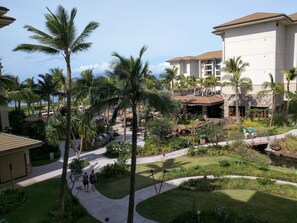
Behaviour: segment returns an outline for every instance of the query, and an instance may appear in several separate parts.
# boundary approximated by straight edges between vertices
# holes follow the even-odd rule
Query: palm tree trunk
[[[66,110],[67,108],[66,121],[66,130],[65,143],[64,156],[62,173],[61,180],[60,188],[59,203],[59,208],[64,214],[64,203],[65,191],[67,172],[69,153],[70,133],[71,121],[71,72],[70,59],[70,55],[69,55],[65,57],[65,59],[67,66],[67,88],[66,92],[67,100],[67,104]]]
[[[289,98],[290,89],[289,88],[290,82],[288,82],[287,85],[287,104],[286,113],[288,116],[289,112],[289,108],[290,96]]]
[[[126,142],[126,109],[124,109],[123,113],[124,111],[124,133],[123,136],[124,134],[123,142]]]
[[[238,96],[238,87],[236,87],[236,91],[235,95],[236,99],[235,98],[236,108],[236,122],[238,125],[241,124],[239,110],[238,99],[239,101]]]
[[[80,155],[82,150],[83,144],[84,135],[81,135],[80,140],[80,148],[77,152],[77,159],[79,160],[80,159]]]
[[[135,101],[132,106],[132,111],[133,115],[132,122],[132,149],[131,166],[130,183],[129,202],[128,210],[128,214],[127,223],[133,223],[134,214],[134,210],[135,190],[135,183],[136,163],[136,159],[137,139],[137,117],[137,107]]]
[[[50,106],[50,95],[48,96],[48,100],[47,113],[47,117],[46,121],[48,122],[49,118]]]
[[[270,123],[269,126],[271,127],[273,124],[274,115],[275,105],[275,95],[273,91],[272,96],[272,110],[270,119]]]
[[[174,81],[172,81],[171,84],[171,96],[173,99],[174,93]]]

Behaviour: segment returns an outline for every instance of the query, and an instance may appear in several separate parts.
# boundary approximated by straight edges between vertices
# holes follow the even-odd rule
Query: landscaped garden
[[[13,222],[40,223],[63,222],[67,223],[72,222],[82,222],[80,223],[88,222],[92,223],[99,222],[87,213],[84,207],[82,207],[76,198],[72,197],[68,191],[67,192],[65,202],[65,215],[60,214],[57,209],[58,205],[59,186],[60,180],[58,179],[52,179],[26,187],[18,189],[15,191],[7,192],[0,194],[0,221],[5,218],[5,222]]]

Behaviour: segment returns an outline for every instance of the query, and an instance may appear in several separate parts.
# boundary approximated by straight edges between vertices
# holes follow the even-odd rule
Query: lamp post
[[[201,212],[200,210],[197,210],[197,222],[199,223],[200,222],[200,218]]]
[[[13,176],[12,171],[12,165],[10,162],[9,167],[10,171],[11,183],[12,190],[14,190]]]
[[[155,188],[156,196],[158,194],[156,185],[154,177],[154,171],[152,168],[150,171],[152,175],[154,187]]]
[[[164,179],[164,177],[167,171],[165,168],[163,171],[163,174],[160,186],[159,190],[159,194],[160,194],[162,186]]]

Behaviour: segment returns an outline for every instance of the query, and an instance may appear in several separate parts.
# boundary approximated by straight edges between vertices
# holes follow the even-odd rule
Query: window
[[[229,106],[229,116],[232,117],[236,116],[236,107],[234,106]],[[243,106],[239,106],[239,113],[240,117],[245,117],[245,107]]]
[[[269,108],[267,107],[251,107],[250,110],[250,116],[253,118],[268,118],[269,114],[268,116],[269,112]]]

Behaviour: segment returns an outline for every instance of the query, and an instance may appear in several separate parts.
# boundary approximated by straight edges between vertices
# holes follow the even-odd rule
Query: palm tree
[[[22,83],[21,83],[25,90],[26,91],[28,92],[29,96],[29,97],[24,100],[27,102],[28,113],[30,116],[30,111],[31,109],[33,115],[34,113],[34,103],[38,101],[39,99],[39,97],[35,92],[37,86],[35,82],[34,81],[34,77],[30,78],[25,79]],[[31,104],[32,102],[32,106],[31,108]]]
[[[296,68],[294,67],[291,68],[287,71],[289,72],[283,71],[282,70],[283,75],[284,75],[287,82],[286,90],[287,100],[288,100],[287,103],[287,109],[286,111],[288,115],[289,111],[289,106],[291,98],[290,86],[290,82],[296,78],[297,76]]]
[[[221,69],[224,72],[230,73],[223,77],[224,82],[223,83],[224,86],[230,86],[235,90],[236,120],[237,124],[241,124],[240,120],[239,107],[239,99],[240,89],[244,88],[244,89],[248,90],[252,90],[252,82],[250,78],[245,77],[241,77],[241,75],[245,70],[246,67],[249,66],[249,63],[241,61],[241,57],[237,57],[237,58],[234,57],[224,62],[225,66],[225,67]]]
[[[52,74],[46,73],[45,75],[41,74],[38,75],[40,79],[38,79],[38,83],[36,89],[36,93],[38,93],[41,97],[43,99],[46,101],[47,101],[47,120],[48,122],[50,110],[51,96],[56,94],[56,87],[58,83],[58,81],[55,81]]]
[[[5,98],[5,91],[6,93],[8,89],[12,87],[14,83],[14,79],[15,79],[13,75],[5,74],[4,75],[0,74],[0,105],[5,105],[7,104],[7,100],[8,100],[6,96]]]
[[[167,85],[169,85],[169,89],[171,89],[171,95],[173,98],[174,90],[174,81],[178,75],[178,68],[174,66],[171,68],[167,68],[165,69],[165,73],[161,74],[160,77],[164,82]]]
[[[69,153],[70,133],[71,102],[71,55],[77,53],[88,50],[91,46],[93,44],[89,42],[85,42],[85,40],[100,24],[96,22],[90,22],[84,29],[81,34],[77,35],[74,19],[75,19],[77,12],[76,8],[72,9],[69,16],[68,12],[59,4],[56,14],[52,13],[47,7],[48,12],[45,16],[48,33],[42,31],[29,25],[24,26],[26,29],[34,34],[31,38],[40,44],[22,44],[16,47],[13,51],[38,52],[53,55],[61,54],[65,61],[67,69],[66,89],[67,101],[67,117],[64,158],[63,163],[63,169],[61,179],[59,202],[60,211],[64,212],[64,201],[67,170]]]
[[[259,92],[258,93],[259,96],[262,97],[265,95],[272,94],[272,107],[269,126],[271,127],[273,124],[275,110],[276,104],[276,96],[284,93],[283,85],[280,83],[276,83],[271,73],[269,73],[269,77],[270,81],[263,82],[262,87],[265,90],[263,90]]]
[[[177,79],[176,85],[180,92],[181,95],[182,91],[182,90],[186,89],[188,86],[188,81],[187,77],[183,74],[179,74],[181,75],[176,76],[176,81]]]
[[[212,88],[212,91],[214,91],[216,86],[218,85],[218,79],[213,75],[209,75],[211,76],[208,76],[205,78],[204,85],[208,87],[208,88]]]
[[[107,84],[97,89],[98,94],[96,95],[100,97],[100,92],[105,94],[106,91],[113,92],[107,99],[97,101],[96,99],[91,107],[94,112],[97,112],[100,107],[113,104],[115,107],[113,114],[113,118],[116,117],[119,110],[128,105],[132,108],[132,146],[131,167],[129,201],[128,215],[127,222],[129,223],[133,223],[134,213],[134,205],[135,183],[136,160],[137,138],[137,133],[138,129],[137,122],[138,117],[137,108],[142,102],[148,104],[152,107],[158,108],[162,111],[167,112],[172,110],[170,98],[153,90],[148,90],[145,85],[146,78],[149,73],[148,68],[148,63],[142,63],[142,57],[147,48],[142,46],[138,58],[131,57],[127,58],[122,56],[115,52],[111,54],[117,58],[113,68],[113,72],[118,78],[117,85]]]
[[[54,81],[57,81],[56,90],[56,96],[58,96],[57,106],[57,110],[59,109],[59,105],[60,99],[64,97],[65,95],[66,80],[64,75],[63,74],[63,69],[59,68],[52,68],[54,69],[50,69],[50,74],[54,76],[53,77]],[[54,101],[53,102],[54,104]]]
[[[93,69],[89,69],[82,71],[80,75],[82,76],[78,79],[77,80],[77,87],[76,85],[78,92],[77,99],[83,98],[84,99],[88,99],[90,105],[91,104],[92,104],[93,97],[93,93],[94,89],[97,84],[97,80],[93,74]]]

